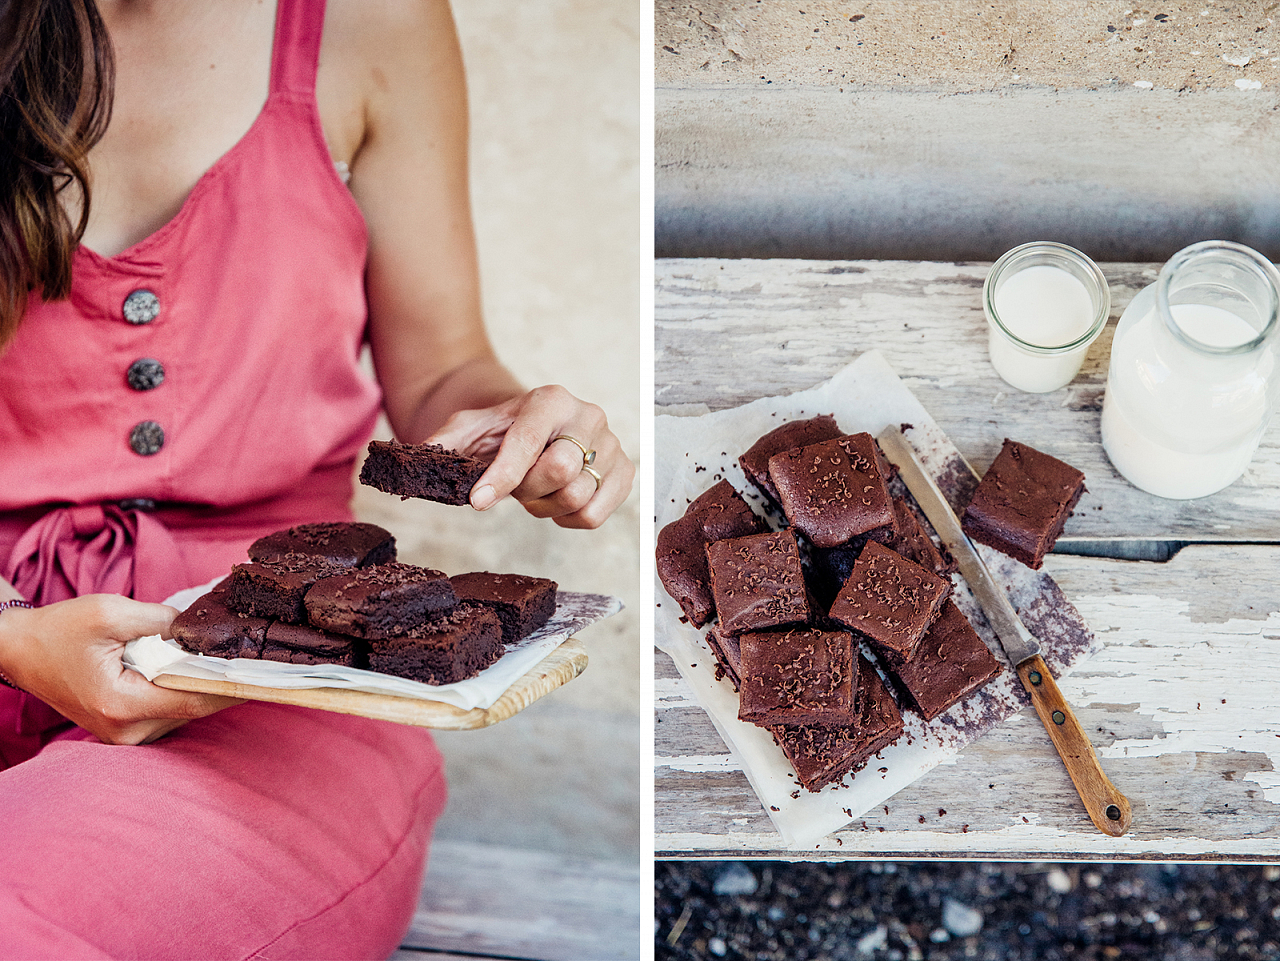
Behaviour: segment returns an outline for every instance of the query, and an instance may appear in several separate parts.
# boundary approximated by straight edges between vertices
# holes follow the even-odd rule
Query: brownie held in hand
[[[305,607],[311,625],[333,632],[365,638],[388,638],[403,634],[454,607],[458,600],[446,574],[438,571],[396,562],[389,564],[346,571],[316,581],[306,595]]]
[[[468,503],[471,489],[488,467],[486,462],[434,444],[409,445],[375,440],[370,442],[367,456],[359,475],[360,483],[405,498],[416,497],[456,506]]]
[[[262,537],[249,547],[249,559],[254,562],[267,562],[276,561],[286,554],[302,554],[320,557],[335,565],[346,567],[365,567],[396,560],[395,538],[389,532],[374,524],[350,522],[325,522],[299,525]]]
[[[1005,439],[1000,452],[985,474],[963,516],[962,528],[971,538],[1005,553],[1034,569],[1039,569],[1045,555],[1052,547],[1084,490],[1084,474],[1070,465],[1025,445]]]
[[[848,542],[851,538],[878,528],[892,529],[894,515],[883,462],[870,434],[861,432],[774,455],[769,461],[769,476],[778,493],[784,513],[792,526],[818,547],[829,548]]]

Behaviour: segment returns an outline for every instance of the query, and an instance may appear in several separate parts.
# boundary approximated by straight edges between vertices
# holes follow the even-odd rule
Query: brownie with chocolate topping
[[[1040,569],[1044,557],[1059,537],[1072,510],[1085,490],[1083,473],[1056,458],[1006,438],[999,454],[988,469],[963,515],[962,528],[971,538],[1005,553],[1034,569]]]
[[[895,701],[872,664],[865,656],[858,654],[856,685],[860,691],[857,723],[836,727],[800,726],[776,726],[771,731],[802,785],[810,792],[816,792],[865,766],[870,758],[899,738],[904,731],[904,721]]]
[[[396,562],[372,567],[349,570],[317,580],[305,596],[305,607],[309,622],[314,626],[333,632],[366,638],[388,638],[401,635],[450,610],[457,604],[457,598],[447,576],[439,571]]]
[[[868,637],[877,651],[893,662],[909,661],[952,590],[952,583],[878,543],[870,542],[864,548],[854,565],[850,576],[832,604],[829,613],[831,619]]]
[[[236,613],[226,605],[231,577],[227,577],[177,615],[171,625],[171,635],[183,649],[193,653],[226,658],[258,658],[270,620],[265,618]]]
[[[369,669],[434,685],[451,683],[472,677],[498,660],[505,650],[502,638],[502,626],[497,614],[480,605],[462,601],[447,612],[401,635],[369,639]]]
[[[490,608],[497,614],[502,624],[504,643],[511,644],[527,636],[548,622],[556,607],[557,584],[553,580],[525,575],[481,572],[451,576],[450,583],[460,601],[470,601]]]
[[[239,613],[282,620],[288,623],[305,623],[307,618],[304,600],[311,587],[319,580],[345,570],[321,557],[303,554],[285,554],[270,562],[253,562],[235,565],[232,570],[227,601],[229,607]]]
[[[681,518],[663,527],[658,535],[655,554],[657,573],[667,592],[679,602],[685,615],[696,628],[705,625],[714,614],[714,603],[707,564],[706,545],[713,541],[759,533],[765,529],[765,523],[726,480],[721,480],[694,500]]]
[[[353,667],[364,667],[363,654],[352,637],[328,632],[310,626],[274,621],[268,626],[260,655],[260,659],[288,663],[312,665],[329,664]]]
[[[937,619],[926,634],[912,659],[904,664],[885,666],[899,687],[904,690],[925,720],[931,720],[999,675],[1002,667],[954,603],[948,599]]]
[[[715,676],[717,680],[728,678],[735,692],[740,690],[741,663],[740,658],[740,646],[736,637],[721,633],[714,625],[705,636],[706,642],[716,661]]]
[[[260,538],[250,546],[248,555],[251,562],[269,562],[278,560],[286,554],[303,554],[321,557],[338,566],[361,567],[390,562],[396,559],[395,537],[375,524],[350,522],[323,522],[295,526]]]
[[[843,435],[832,415],[824,414],[812,418],[787,422],[763,435],[739,458],[738,462],[748,480],[774,503],[778,503],[778,493],[769,477],[768,462],[772,456],[796,448],[836,438]]]
[[[870,434],[860,433],[841,437],[774,455],[769,460],[769,476],[778,493],[784,513],[791,525],[818,547],[831,548],[878,528],[891,528],[895,521],[882,458]]]
[[[857,689],[855,682],[854,641],[848,632],[800,628],[739,634],[740,688],[739,719],[760,726],[789,725],[846,726],[855,722]]]
[[[367,456],[362,466],[359,477],[360,483],[388,493],[400,495],[404,499],[415,497],[457,506],[468,503],[470,491],[489,465],[485,461],[431,444],[412,445],[374,440],[369,443]]]
[[[714,601],[722,632],[736,635],[746,632],[806,622],[811,614],[796,536],[790,529],[716,541],[706,546]]]

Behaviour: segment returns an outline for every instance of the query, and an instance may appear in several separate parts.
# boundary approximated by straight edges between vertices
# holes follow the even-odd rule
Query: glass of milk
[[[989,356],[997,372],[1011,386],[1027,392],[1049,392],[1065,386],[1077,375],[1089,348],[1105,326],[1110,312],[1110,290],[1098,266],[1082,252],[1066,245],[1049,242],[1034,242],[1015,247],[995,262],[983,285],[983,306],[989,329]]]
[[[1186,248],[1165,263],[1155,283],[1139,292],[1121,316],[1113,342],[1101,424],[1102,445],[1115,468],[1138,488],[1165,498],[1188,499],[1209,495],[1226,487],[1244,474],[1280,397],[1280,376],[1277,372],[1277,343],[1280,339],[1280,273],[1264,256],[1240,244],[1209,240]]]

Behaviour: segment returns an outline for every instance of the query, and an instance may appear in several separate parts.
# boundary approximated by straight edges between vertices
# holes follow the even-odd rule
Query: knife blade
[[[1093,823],[1105,834],[1117,837],[1127,832],[1131,823],[1131,803],[1107,778],[1087,736],[1062,695],[1042,657],[1039,642],[1020,619],[1002,587],[996,583],[935,481],[923,468],[913,448],[896,427],[890,425],[877,438],[885,457],[898,468],[902,479],[933,526],[943,544],[950,550],[1027,692],[1071,778]]]

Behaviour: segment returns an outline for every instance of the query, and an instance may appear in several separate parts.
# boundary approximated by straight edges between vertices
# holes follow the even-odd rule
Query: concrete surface
[[[640,233],[639,6],[630,0],[549,0],[535,5],[469,0],[453,4],[468,72],[472,119],[473,204],[478,231],[487,323],[501,357],[527,385],[558,383],[604,407],[626,450],[638,461],[640,450],[640,345],[639,285],[649,240]],[[488,730],[438,735],[451,780],[451,799],[436,836],[604,858],[635,859],[639,844],[639,490],[600,531],[565,531],[507,502],[487,512],[398,499],[363,487],[356,497],[357,514],[394,532],[404,559],[454,573],[480,569],[516,571],[554,578],[567,589],[613,594],[625,600],[625,612],[581,634],[591,660],[585,674],[518,716]]]
[[[657,256],[994,259],[1016,243],[1045,238],[1070,243],[1101,259],[1159,261],[1196,239],[1234,239],[1280,258],[1280,42],[1274,20],[1280,4],[1269,0],[1142,5],[1129,2],[861,2],[659,2],[655,14]]]

